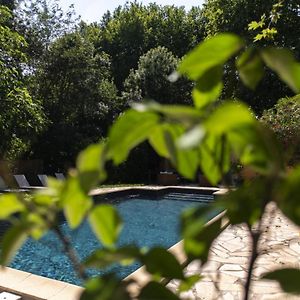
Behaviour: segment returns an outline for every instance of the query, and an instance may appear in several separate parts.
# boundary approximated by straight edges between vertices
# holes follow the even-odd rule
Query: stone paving
[[[208,262],[202,267],[200,262],[194,262],[186,268],[186,273],[190,275],[202,273],[203,279],[199,282],[189,291],[180,295],[184,298],[192,300],[208,300],[217,299],[234,300],[243,298],[243,287],[247,274],[247,267],[250,255],[251,242],[248,236],[245,226],[228,226],[216,240],[213,244],[210,253]],[[300,229],[284,217],[276,208],[274,204],[270,204],[266,215],[263,224],[264,233],[260,242],[260,251],[261,255],[255,265],[250,297],[251,299],[262,300],[300,299],[300,296],[291,296],[283,293],[277,283],[272,281],[260,280],[261,275],[274,269],[290,267],[300,268]],[[20,280],[23,281],[23,277],[30,278],[25,272],[14,270],[9,270],[11,277],[6,274],[8,267],[0,273],[0,278],[4,281],[2,286],[9,288],[8,281],[13,285],[11,290],[16,290],[16,286],[20,285],[16,281],[16,271],[20,274]],[[70,293],[67,288],[62,288],[55,283],[59,291],[65,294],[57,294],[54,298],[46,297],[31,297],[23,299],[46,299],[71,300],[79,299],[78,295],[82,292],[79,287]],[[98,190],[94,190],[91,194],[99,194],[105,192],[112,192],[131,188],[129,187],[121,187],[117,188],[110,188]],[[45,283],[38,284],[34,283],[35,289],[40,293],[45,291]],[[178,282],[173,281],[168,284],[169,289],[178,290]],[[160,189],[167,187],[149,186],[146,189]],[[48,288],[49,292],[54,295],[53,290]],[[40,277],[44,280],[53,281],[49,279]],[[31,289],[30,295],[35,295]],[[32,287],[31,282],[27,286]]]
[[[247,274],[247,267],[250,255],[251,241],[248,235],[246,226],[230,226],[224,230],[221,234],[214,242],[211,249],[208,262],[201,268],[200,262],[194,262],[186,268],[186,273],[190,275],[200,273],[204,276],[203,280],[199,282],[189,291],[182,294],[181,296],[187,299],[194,300],[223,299],[228,300],[243,299],[243,286],[246,280]],[[263,223],[263,235],[260,241],[259,246],[261,255],[256,262],[253,277],[250,296],[251,299],[300,299],[300,296],[291,296],[283,293],[279,285],[275,281],[259,280],[260,276],[269,271],[276,269],[289,267],[300,268],[300,243],[299,228],[286,219],[276,208],[274,204],[269,204]],[[176,290],[179,282],[173,281],[168,284],[169,289]]]

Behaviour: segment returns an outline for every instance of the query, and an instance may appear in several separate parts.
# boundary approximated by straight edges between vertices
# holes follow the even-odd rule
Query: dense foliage
[[[276,1],[270,0],[256,0],[252,1],[242,0],[209,0],[205,2],[203,14],[206,16],[205,29],[207,35],[212,36],[220,32],[233,32],[242,36],[249,42],[251,42],[257,33],[248,30],[250,24],[254,21],[260,21],[261,17],[265,16],[266,20],[265,22],[267,27],[273,20],[270,13],[274,4],[276,4]],[[278,32],[278,35],[274,36],[274,43],[280,47],[285,47],[296,50],[295,53],[297,57],[299,57],[300,47],[298,36],[299,36],[299,4],[297,1],[289,0],[285,0],[280,8],[280,17],[277,23],[276,28]],[[262,40],[262,44],[266,44],[266,40]]]
[[[251,1],[243,0],[208,0],[204,6],[203,13],[205,17],[205,28],[207,36],[212,36],[221,32],[232,32],[241,36],[249,42],[253,40],[257,34],[257,30],[249,30],[249,24],[254,21],[260,22],[263,15],[265,21],[260,25],[264,28],[274,28],[278,33],[271,39],[261,39],[255,43],[260,46],[273,45],[279,47],[285,47],[293,50],[297,58],[300,59],[300,44],[299,40],[300,20],[299,11],[300,5],[298,1],[290,0],[283,1],[283,5],[280,9],[280,16],[278,20],[276,15],[272,14],[272,6],[276,5],[276,1],[270,0],[255,0]],[[292,95],[288,89],[270,72],[266,69],[266,75],[257,88],[256,92],[244,87],[237,77],[231,64],[229,64],[228,71],[225,78],[224,98],[229,97],[233,97],[244,100],[259,113],[275,104],[279,98]],[[277,25],[272,24],[275,20]]]
[[[52,166],[52,171],[64,162],[69,162],[70,165],[78,152],[89,144],[97,141],[106,134],[107,128],[112,122],[115,112],[118,111],[118,100],[116,88],[113,82],[110,69],[110,59],[108,55],[104,53],[96,53],[93,43],[89,40],[89,36],[80,32],[75,32],[66,35],[52,43],[47,54],[47,64],[40,67],[36,75],[36,95],[43,100],[43,106],[45,113],[48,118],[50,123],[47,129],[39,139],[39,143],[36,147],[35,156],[44,160],[47,165]]]
[[[74,30],[76,22],[79,20],[75,18],[75,14],[72,5],[66,13],[60,8],[58,0],[20,0],[14,12],[15,18],[14,22],[16,30],[26,39],[28,46],[26,51],[30,60],[29,61],[29,65],[34,68],[45,59],[45,56],[50,45],[56,38],[58,38],[64,34]]]
[[[26,63],[27,58],[24,52],[27,44],[24,38],[7,26],[11,18],[9,10],[5,6],[0,6],[0,75],[0,126],[1,130],[0,137],[1,142],[0,147],[0,158],[11,159],[17,158],[20,154],[29,149],[36,134],[40,132],[43,127],[44,121],[44,116],[40,101],[33,100],[27,89],[23,79],[22,65]]]
[[[124,84],[124,90],[122,95],[122,99],[127,105],[133,102],[139,102],[146,98],[147,99],[154,99],[160,103],[165,104],[191,104],[191,97],[190,93],[192,85],[186,79],[181,79],[174,83],[170,81],[169,76],[174,72],[175,72],[179,63],[179,59],[172,54],[172,52],[162,47],[158,47],[150,50],[144,55],[140,57],[137,69],[135,70],[131,70],[129,75]]]
[[[22,0],[20,1],[3,1],[6,6],[15,9],[8,25],[11,30],[17,32],[27,45],[21,49],[27,60],[18,65],[21,84],[25,87],[34,103],[40,105],[46,117],[42,122],[44,130],[31,133],[32,140],[36,140],[33,146],[21,147],[17,144],[13,146],[16,158],[38,158],[44,160],[45,172],[52,172],[73,164],[76,153],[91,142],[98,140],[107,133],[107,129],[117,115],[134,99],[131,91],[140,89],[139,98],[147,96],[157,99],[158,92],[165,93],[160,97],[163,102],[187,103],[190,99],[189,92],[190,84],[185,80],[172,85],[166,77],[175,69],[181,57],[202,39],[204,30],[202,14],[200,8],[194,8],[189,12],[174,6],[143,5],[136,2],[119,7],[112,13],[108,12],[99,23],[87,24],[76,18],[72,5],[66,14],[59,6],[57,0],[30,1]],[[156,50],[156,57],[162,56],[162,65],[154,72],[149,70],[155,55],[150,58],[150,51],[147,58],[143,57],[150,50],[158,47],[165,47],[165,50]],[[146,86],[142,86],[141,77],[142,72],[147,78]],[[163,85],[159,92],[155,91],[155,87],[158,83]],[[7,129],[7,135],[12,137],[12,132]],[[134,174],[140,169],[131,168]],[[156,81],[150,84],[155,75]]]
[[[300,95],[290,98],[286,98],[280,99],[276,105],[272,108],[263,112],[261,119],[261,121],[268,125],[275,133],[278,138],[282,143],[287,155],[290,156],[291,163],[295,163],[294,159],[299,160],[300,148]]]
[[[60,8],[57,0],[23,1],[2,1],[5,5],[14,9],[13,16],[5,21],[11,32],[17,32],[27,45],[21,51],[26,60],[17,63],[19,84],[28,92],[24,98],[30,95],[32,101],[48,117],[39,120],[44,124],[30,133],[31,140],[37,140],[33,147],[28,143],[22,146],[19,142],[11,144],[14,157],[35,158],[43,158],[46,172],[51,172],[56,169],[65,169],[65,165],[74,164],[75,153],[90,142],[99,139],[105,135],[108,127],[119,113],[133,101],[139,101],[144,97],[163,103],[174,103],[181,104],[190,103],[190,90],[193,85],[184,78],[174,83],[169,82],[167,78],[185,54],[200,41],[219,32],[232,31],[249,41],[264,29],[278,32],[269,39],[259,39],[256,46],[276,45],[292,49],[299,57],[298,30],[299,26],[298,3],[290,0],[283,6],[279,4],[280,14],[275,10],[273,1],[247,1],[239,0],[231,1],[207,0],[203,8],[193,8],[187,12],[182,7],[168,6],[161,6],[154,4],[144,5],[137,2],[128,3],[112,12],[107,12],[98,23],[86,24],[77,19],[72,6],[66,14]],[[279,97],[292,94],[271,71],[264,68],[265,74],[254,93],[252,84],[245,87],[236,74],[232,59],[225,65],[224,84],[220,98],[242,99],[252,107],[259,116],[264,109],[272,107]],[[247,53],[258,73],[263,67],[254,48]],[[199,88],[193,95],[201,99],[210,97],[205,91],[199,94]],[[71,144],[59,135],[61,129],[70,140]],[[216,80],[220,78],[221,70],[214,70]],[[220,86],[215,86],[214,94],[219,94]],[[7,136],[14,136],[14,132],[7,130]],[[138,169],[130,168],[134,173],[138,173]],[[89,107],[82,111],[82,104]],[[153,172],[159,167],[153,165]],[[2,158],[5,150],[3,145]],[[43,126],[44,132],[40,133]]]
[[[5,6],[12,11],[13,10],[15,9],[16,5],[16,1],[14,0],[1,0],[0,3],[1,6]]]
[[[186,14],[184,7],[166,6],[161,6],[154,4],[144,5],[134,2],[121,7],[117,8],[112,14],[108,12],[103,18],[100,25],[102,30],[99,42],[99,49],[104,51],[110,55],[112,60],[113,73],[117,87],[121,88],[124,81],[128,75],[130,70],[137,68],[139,58],[151,49],[160,46],[164,47],[171,51],[176,56],[181,57],[194,46],[203,39],[203,35],[204,31],[202,14],[200,8],[194,8]]]

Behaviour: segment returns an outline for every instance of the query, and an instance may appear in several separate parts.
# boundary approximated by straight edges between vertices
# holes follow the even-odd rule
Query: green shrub
[[[176,70],[180,60],[172,54],[172,52],[163,47],[158,47],[148,51],[145,55],[141,56],[138,63],[138,68],[135,70],[131,70],[129,75],[124,84],[124,91],[122,95],[123,100],[127,105],[133,102],[140,102],[144,99],[154,99],[160,103],[165,104],[186,104],[191,103],[191,97],[190,92],[192,84],[185,79],[181,79],[174,83],[169,80],[169,75],[173,73]]]
[[[263,123],[268,125],[275,133],[278,138],[281,142],[286,152],[293,157],[292,161],[298,157],[299,159],[300,149],[300,95],[297,96],[289,98],[284,98],[279,100],[277,104],[272,108],[263,112],[261,119]]]

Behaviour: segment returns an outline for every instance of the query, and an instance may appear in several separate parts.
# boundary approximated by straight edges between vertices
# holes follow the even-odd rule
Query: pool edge
[[[0,270],[0,291],[10,292],[22,296],[22,300],[78,300],[85,288],[65,282],[41,276],[7,267],[2,267]],[[150,278],[143,266],[132,273],[122,280],[127,280],[134,279],[136,282],[130,285],[128,290],[132,296],[136,296],[142,287],[149,282]],[[217,196],[225,193],[228,191],[226,190],[218,188],[194,187],[163,186],[149,189],[152,190],[162,191],[175,190],[191,190],[206,191]],[[168,249],[178,260],[182,265],[186,260],[183,249],[183,239]],[[126,191],[127,193],[133,190],[144,191],[150,190],[146,187],[130,188],[121,189],[121,192]],[[225,212],[222,212],[207,222],[206,225],[215,222],[224,216]]]
[[[143,266],[138,269],[122,280],[127,281],[133,280],[133,283],[129,286],[128,290],[131,296],[134,298],[139,294],[139,292],[142,288],[144,286],[151,280],[150,275],[146,272],[145,267],[146,266]],[[182,240],[177,243],[168,249],[168,251],[172,253],[176,258],[181,265],[183,265],[186,263],[187,259],[183,249],[183,240]],[[222,211],[217,215],[206,223],[205,226],[207,226],[221,219],[222,219],[221,228],[227,226],[228,222],[225,216],[225,211]],[[169,282],[170,281],[164,279],[162,281],[166,286]]]
[[[55,300],[72,300],[79,299],[81,294],[84,290],[84,288],[65,282],[41,276],[36,275],[31,273],[18,270],[8,267],[4,267],[0,269],[0,290],[16,294],[22,296],[22,300],[44,300],[48,299]]]

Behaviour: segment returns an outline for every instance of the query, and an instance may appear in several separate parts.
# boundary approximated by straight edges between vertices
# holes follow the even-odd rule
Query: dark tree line
[[[167,76],[175,70],[182,57],[198,43],[207,37],[223,31],[233,31],[248,40],[252,40],[254,33],[248,31],[248,25],[251,21],[260,19],[261,15],[270,11],[273,1],[257,0],[253,1],[239,0],[232,1],[207,0],[203,8],[196,7],[187,12],[183,7],[161,6],[155,4],[143,5],[137,2],[130,3],[106,13],[98,23],[86,24],[78,19],[72,6],[67,13],[62,11],[56,0],[13,1],[9,0],[1,0],[1,35],[6,36],[11,35],[14,42],[10,43],[5,38],[1,39],[0,122],[2,128],[0,153],[2,159],[31,158],[43,159],[47,171],[53,171],[73,163],[77,153],[90,143],[104,138],[110,125],[131,102],[147,98],[163,103],[189,104],[191,100],[190,93],[192,87],[190,82],[182,78],[175,83],[171,83]],[[251,91],[242,87],[229,65],[223,95],[245,99],[258,112],[273,105],[279,97],[287,94],[285,86],[274,81],[272,73],[267,73],[266,77],[259,87],[259,98]],[[278,34],[272,43],[293,49],[298,57],[300,52],[299,37],[299,4],[295,1],[285,1],[286,5],[277,26]]]

